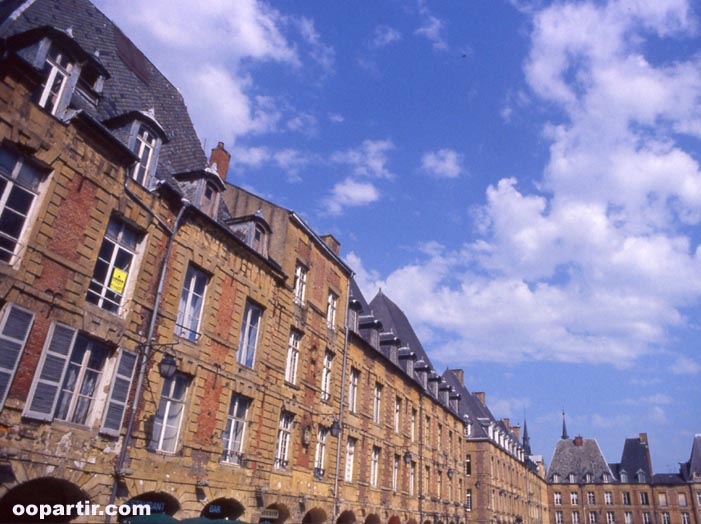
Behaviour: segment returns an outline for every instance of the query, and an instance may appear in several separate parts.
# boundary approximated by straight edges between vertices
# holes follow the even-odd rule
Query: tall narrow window
[[[571,517],[572,515],[572,524],[580,524],[580,516],[578,511],[573,511]],[[629,524],[633,524],[631,523],[626,523]]]
[[[468,477],[472,475],[472,470],[471,455],[467,453],[465,463],[465,476],[469,476]]]
[[[146,185],[150,174],[152,170],[152,164],[155,159],[155,151],[157,143],[157,139],[154,133],[149,130],[145,125],[141,125],[136,136],[136,140],[134,144],[134,152],[138,158],[138,162],[134,166],[132,170],[132,178],[142,185]]]
[[[320,427],[318,432],[314,468],[314,474],[317,479],[323,478],[325,474],[325,462],[326,442],[329,431],[328,428]]]
[[[11,383],[16,371],[29,334],[34,317],[32,312],[11,304],[6,307],[3,315],[0,319],[0,362],[0,411],[3,406]]]
[[[327,403],[330,399],[331,393],[331,380],[332,366],[334,357],[333,353],[327,350],[325,353],[324,357],[321,381],[321,400]]]
[[[606,520],[607,524],[615,524],[615,516],[614,512],[608,511],[610,512],[606,512]],[[670,523],[666,523],[664,524],[668,524]]]
[[[338,297],[335,293],[329,291],[327,302],[327,326],[329,329],[333,329],[335,325]]]
[[[117,312],[122,305],[128,278],[132,268],[139,238],[139,234],[122,220],[112,218],[109,222],[100,248],[87,295],[86,300],[110,312]]]
[[[413,496],[415,492],[416,472],[416,462],[412,461],[410,465],[409,484],[409,496]]]
[[[633,524],[633,517],[632,513],[633,512],[628,511],[624,512],[624,523],[627,524]],[[579,523],[574,523],[573,521],[573,524],[577,524]]]
[[[471,489],[467,489],[466,494],[466,500],[465,504],[468,511],[472,511],[472,491]]]
[[[360,371],[355,368],[351,368],[349,385],[349,389],[348,408],[351,413],[355,413],[357,405],[357,394]]]
[[[381,402],[382,386],[378,383],[376,383],[374,388],[373,403],[373,419],[374,423],[379,424],[381,419]]]
[[[306,284],[307,275],[308,271],[306,267],[298,263],[295,269],[294,284],[294,301],[296,304],[303,305],[305,300]]]
[[[348,437],[347,444],[346,452],[345,473],[344,480],[347,482],[353,482],[354,463],[356,442],[356,439],[352,437]]]
[[[397,492],[398,478],[399,467],[400,461],[400,455],[395,454],[393,459],[392,474],[392,482],[391,484],[392,490],[395,494]]]
[[[39,100],[39,105],[44,108],[55,116],[64,105],[64,99],[69,95],[66,91],[69,83],[69,79],[73,66],[68,57],[60,50],[51,45],[44,68],[44,72],[46,80],[41,94]]]
[[[376,446],[373,446],[372,451],[371,460],[370,479],[370,483],[371,487],[377,487],[378,483],[379,473],[380,451],[381,452],[380,448]]]
[[[189,380],[187,376],[181,373],[176,373],[172,378],[165,379],[157,412],[154,421],[151,439],[149,447],[153,450],[173,453],[177,450],[177,445],[185,404],[185,397]]]
[[[290,333],[288,345],[288,350],[286,366],[285,380],[291,384],[295,384],[299,357],[300,340],[301,336],[299,332],[293,330]]]
[[[200,335],[199,330],[206,288],[208,281],[208,277],[201,271],[192,266],[189,266],[186,274],[180,301],[175,331],[176,335],[190,340],[194,340],[198,339]]]
[[[41,179],[40,173],[17,154],[6,148],[0,148],[0,261],[10,264],[14,263],[16,256],[20,250],[20,240],[24,233],[32,206],[37,195]]]
[[[394,421],[394,432],[399,434],[400,428],[400,417],[401,413],[402,401],[400,397],[395,397]]]
[[[596,502],[595,493],[593,492],[587,492],[587,503],[590,505],[594,505]]]
[[[417,411],[415,408],[411,408],[410,430],[410,438],[412,442],[415,442],[416,432]]]
[[[596,512],[589,512],[589,524],[597,524],[597,516]]]
[[[288,460],[289,448],[292,426],[294,420],[294,416],[291,412],[282,411],[280,418],[274,462],[274,468],[279,469],[286,469],[288,466]]]
[[[262,309],[251,301],[247,301],[243,316],[239,347],[237,354],[237,362],[248,367],[253,367],[259,333],[260,322],[262,314]]]
[[[243,445],[245,433],[247,413],[250,405],[250,399],[234,393],[231,398],[226,427],[222,436],[223,453],[222,460],[229,463],[240,464],[243,450]]]

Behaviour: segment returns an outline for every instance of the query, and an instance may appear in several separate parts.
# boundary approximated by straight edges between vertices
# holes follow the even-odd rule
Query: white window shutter
[[[103,423],[100,431],[105,434],[113,436],[119,436],[124,416],[126,409],[136,364],[138,359],[136,353],[121,350],[111,387],[105,411]]]
[[[28,401],[22,416],[40,420],[52,420],[61,387],[73,345],[78,331],[62,324],[55,324],[50,342],[45,348],[35,375]]]
[[[0,321],[0,410],[3,407],[13,378],[18,366],[20,358],[26,343],[34,317],[33,312],[22,309],[14,305],[9,305],[4,316]]]

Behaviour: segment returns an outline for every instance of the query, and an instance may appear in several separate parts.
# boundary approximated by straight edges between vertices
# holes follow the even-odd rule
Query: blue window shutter
[[[119,436],[128,400],[134,373],[138,359],[137,354],[122,349],[115,371],[105,411],[103,423],[100,431],[105,434],[112,436]]]
[[[13,378],[16,371],[29,334],[34,317],[33,312],[22,309],[12,304],[7,307],[4,317],[0,321],[0,410],[3,407]]]
[[[52,420],[72,348],[77,334],[76,330],[60,324],[55,324],[49,345],[45,348],[36,373],[28,401],[23,412],[23,416],[40,420]]]

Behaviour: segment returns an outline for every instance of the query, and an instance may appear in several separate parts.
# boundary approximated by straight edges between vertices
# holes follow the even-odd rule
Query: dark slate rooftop
[[[653,485],[676,485],[685,483],[684,479],[681,475],[677,474],[664,473],[662,474],[656,474],[652,477],[652,481]]]
[[[604,474],[610,475],[613,481],[613,474],[602,453],[596,440],[577,437],[573,439],[562,439],[558,441],[547,475],[547,480],[552,481],[553,475],[558,474],[565,483],[571,473],[575,475],[575,482],[584,481],[587,474],[591,474],[594,482],[601,482]],[[575,445],[576,441],[582,445]]]
[[[479,419],[488,419],[489,423],[494,422],[494,418],[488,408],[482,404],[480,400],[473,395],[468,389],[458,375],[455,370],[446,370],[443,375],[449,385],[453,386],[461,396],[459,403],[459,411],[462,416],[467,416],[472,424],[472,432],[471,436],[474,438],[488,438],[487,428],[480,424]]]
[[[694,480],[696,481],[701,480],[701,434],[695,434],[692,446],[691,455],[689,461],[686,463],[681,464],[681,473],[685,480],[690,481]]]
[[[648,445],[646,436],[641,436],[638,438],[629,438],[625,440],[621,461],[616,474],[620,480],[620,473],[623,472],[627,473],[630,482],[635,481],[637,473],[641,471],[645,474],[645,479],[649,480],[652,476],[652,469]]]
[[[75,41],[89,54],[99,52],[99,62],[108,70],[110,77],[105,82],[101,98],[96,108],[88,107],[83,108],[90,116],[101,122],[132,112],[146,112],[153,108],[155,117],[164,129],[169,140],[161,149],[157,174],[162,177],[174,173],[202,169],[206,166],[206,159],[181,94],[168,80],[119,29],[112,21],[87,0],[35,0],[15,21],[6,23],[1,36],[7,37],[47,25],[66,32],[70,27]],[[8,17],[12,11],[3,6],[0,16]]]

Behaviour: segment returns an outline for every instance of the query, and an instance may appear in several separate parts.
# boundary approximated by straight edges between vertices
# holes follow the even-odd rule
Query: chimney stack
[[[512,427],[511,426],[511,430],[516,437],[519,442],[521,441],[521,431],[520,425],[516,425]]]
[[[327,247],[337,255],[341,254],[340,253],[340,243],[332,234],[326,234],[328,235],[321,236],[321,240],[325,243]]]
[[[574,445],[578,447],[582,447],[583,445],[583,437],[581,436],[576,436],[574,439]]]
[[[504,418],[502,419],[504,423],[504,424],[509,432],[511,429],[510,422],[510,418]]]
[[[209,162],[210,167],[216,165],[216,170],[222,180],[225,181],[227,176],[231,157],[231,154],[226,151],[223,142],[218,142],[217,147],[212,149]]]
[[[474,392],[473,395],[480,401],[483,406],[486,406],[486,397],[484,392]]]
[[[459,381],[463,386],[464,384],[464,373],[463,369],[450,369],[449,371],[453,373],[459,380]]]
[[[642,444],[646,445],[648,444],[648,440],[647,433],[640,433],[639,435],[639,439]]]

